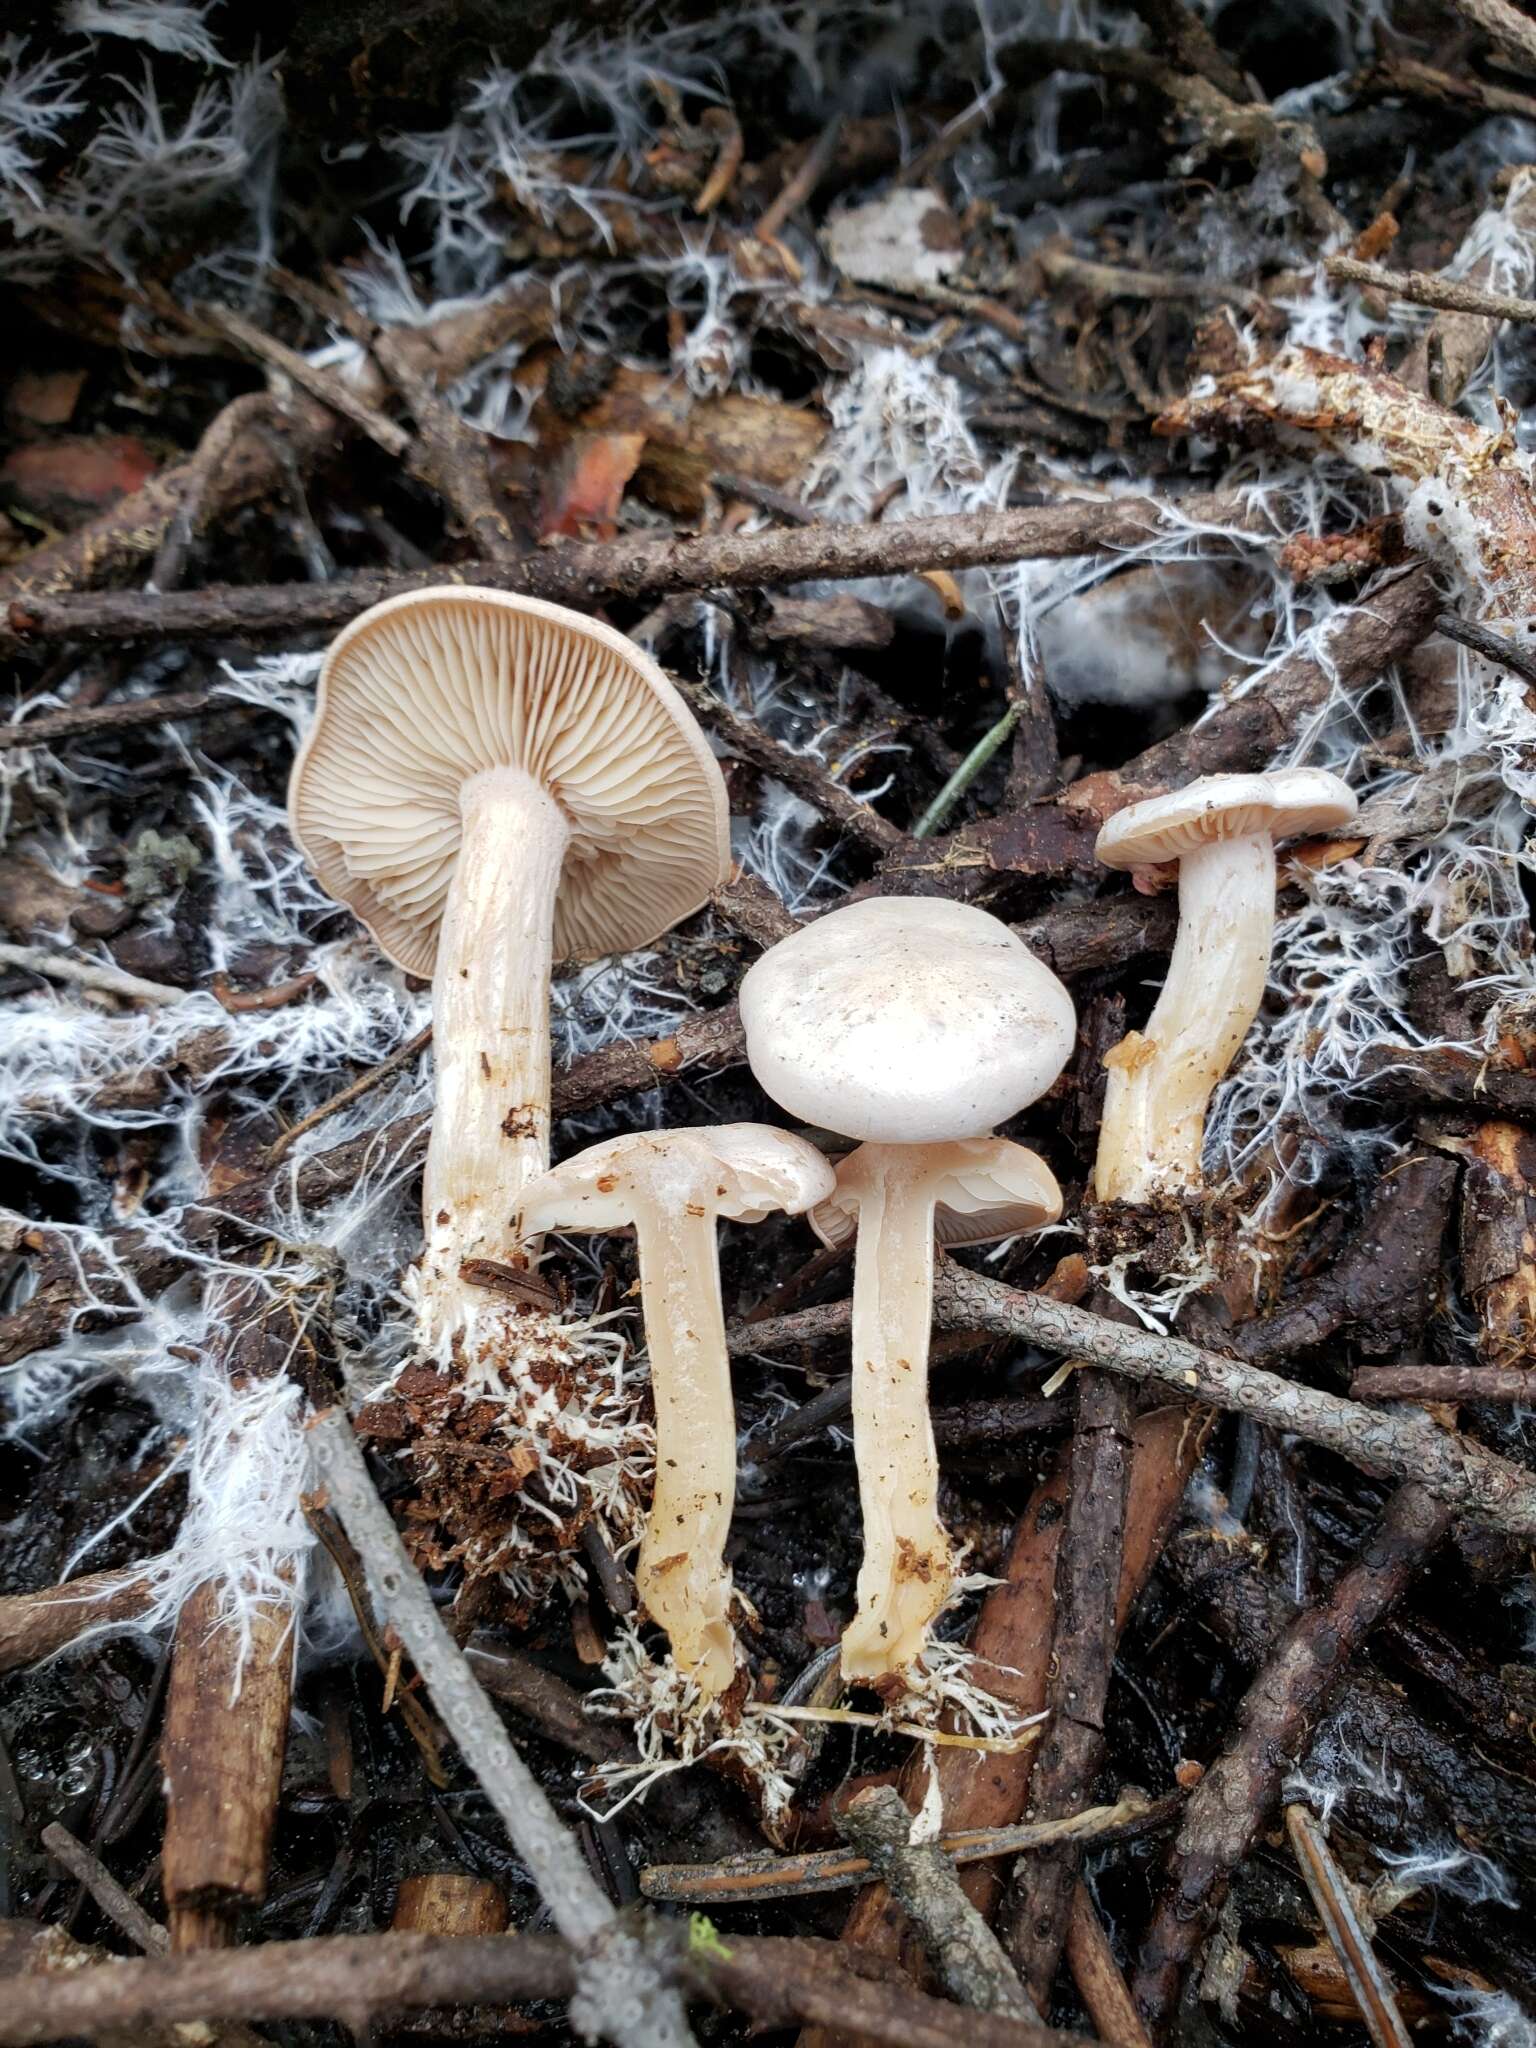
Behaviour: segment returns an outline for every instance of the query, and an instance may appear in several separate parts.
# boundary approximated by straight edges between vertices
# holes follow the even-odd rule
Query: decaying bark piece
[[[263,1900],[289,1720],[294,1642],[292,1613],[263,1606],[253,1620],[249,1653],[242,1663],[240,1631],[219,1625],[220,1586],[209,1581],[186,1602],[179,1616],[162,1740],[167,1811],[161,1878],[174,1950],[227,1946],[234,1940],[236,1913]]]
[[[1211,393],[1178,401],[1159,419],[1160,432],[1196,432],[1231,441],[1265,435],[1289,446],[1326,447],[1368,474],[1390,482],[1402,504],[1405,536],[1413,547],[1453,564],[1477,594],[1482,616],[1522,621],[1536,609],[1536,491],[1510,428],[1492,432],[1393,378],[1311,348],[1289,346],[1269,360],[1220,379]]]
[[[1461,1280],[1477,1311],[1481,1330],[1479,1349],[1488,1366],[1526,1370],[1536,1364],[1536,1133],[1507,1121],[1490,1121],[1475,1129],[1466,1148],[1461,1214]]]
[[[1131,1990],[1153,2033],[1166,2031],[1174,2013],[1185,1973],[1214,1921],[1232,1873],[1248,1852],[1277,1801],[1286,1768],[1299,1757],[1315,1719],[1347,1671],[1350,1658],[1377,1622],[1394,1606],[1451,1521],[1448,1512],[1422,1488],[1409,1485],[1395,1493],[1374,1536],[1322,1605],[1297,1616],[1259,1672],[1239,1709],[1236,1735],[1193,1792],[1167,1864],[1167,1888],[1145,1939]]]

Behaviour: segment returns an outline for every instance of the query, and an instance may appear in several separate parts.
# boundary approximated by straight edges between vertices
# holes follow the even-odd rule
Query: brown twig
[[[133,701],[64,709],[0,726],[0,751],[13,751],[57,742],[96,732],[113,732],[200,716],[212,710],[257,710],[262,708],[203,689],[163,694]]]
[[[884,1883],[910,1918],[946,1991],[963,2006],[1036,2022],[1040,2016],[994,1933],[964,1893],[949,1859],[939,1847],[912,1842],[913,1816],[893,1786],[870,1787],[855,1796],[837,1819],[842,1833]]]
[[[1497,321],[1536,322],[1536,301],[1487,289],[1464,280],[1418,271],[1397,272],[1378,264],[1360,261],[1343,253],[1325,257],[1325,270],[1335,279],[1374,288],[1400,300],[1449,311],[1479,315]]]
[[[383,331],[374,340],[373,357],[408,404],[419,432],[410,446],[409,468],[455,511],[471,543],[492,561],[507,561],[516,551],[510,527],[494,491],[489,464],[489,446],[486,436],[469,425],[441,396],[430,375],[424,371],[397,332]]]
[[[1049,506],[860,525],[826,525],[658,542],[648,537],[549,547],[510,563],[485,559],[419,572],[338,578],[332,584],[219,587],[158,597],[128,590],[64,598],[43,587],[0,591],[0,603],[10,598],[12,630],[27,637],[103,642],[152,636],[164,640],[284,634],[335,628],[383,598],[435,584],[456,583],[510,590],[578,606],[692,590],[780,585],[815,579],[843,580],[1084,554],[1138,545],[1163,529],[1168,508],[1154,498],[1070,501]],[[1279,538],[1237,493],[1210,493],[1179,500],[1172,524],[1196,523],[1251,530],[1257,538]]]
[[[61,2038],[127,2035],[152,2022],[203,2021],[231,2017],[253,2020],[334,2019],[364,2034],[377,2016],[436,2007],[489,2007],[578,1996],[584,1969],[566,1941],[550,1935],[448,1937],[391,1932],[270,1943],[225,1952],[98,1964],[51,1977],[10,1979],[0,2017],[0,2048],[31,2048]],[[708,1934],[671,1958],[667,1979],[771,2027],[845,2019],[862,2034],[891,2048],[1090,2048],[1080,2036],[973,2012],[857,1973],[831,1943],[773,1938],[724,1942]],[[642,2015],[635,2012],[632,2038],[639,2039]]]
[[[842,1850],[820,1850],[786,1856],[747,1856],[713,1864],[650,1865],[640,1875],[644,1896],[671,1903],[721,1905],[816,1895],[851,1888],[868,1880],[870,1858]],[[1098,1844],[1140,1838],[1166,1830],[1180,1811],[1181,1793],[1154,1802],[1129,1794],[1112,1805],[1094,1807],[1052,1820],[940,1834],[935,1844],[957,1868],[1048,1849],[1064,1841]]]
[[[755,765],[843,828],[876,853],[884,855],[894,851],[905,841],[903,832],[830,775],[817,755],[794,753],[745,718],[740,717],[714,693],[681,677],[673,681],[702,721],[715,732],[729,752]]]
[[[206,301],[195,309],[195,319],[232,341],[243,352],[284,375],[314,399],[350,422],[397,462],[411,445],[410,433],[370,404],[358,389],[336,373],[317,366],[231,308]]]
[[[935,1284],[935,1316],[942,1327],[987,1328],[1032,1341],[1046,1349],[1171,1389],[1189,1399],[1250,1416],[1266,1426],[1288,1431],[1333,1450],[1365,1468],[1415,1482],[1440,1504],[1514,1534],[1536,1534],[1536,1477],[1464,1436],[1441,1430],[1426,1417],[1410,1411],[1374,1410],[1202,1349],[1177,1338],[1122,1326],[1077,1307],[1021,1292],[943,1260]]]
[[[1080,1880],[1074,1887],[1066,1940],[1065,1955],[1080,1995],[1101,2041],[1115,2048],[1151,2048],[1151,2042],[1141,2021],[1087,1888]]]
[[[257,430],[273,410],[271,398],[264,392],[239,396],[215,416],[185,466],[177,496],[153,562],[150,581],[160,593],[179,587],[195,537],[207,514],[205,509],[236,444],[247,434],[258,440]]]
[[[1420,1402],[1478,1402],[1536,1404],[1536,1370],[1505,1367],[1437,1366],[1420,1365],[1356,1369],[1350,1384],[1351,1397],[1360,1401],[1397,1400]]]
[[[1284,321],[1275,304],[1251,288],[1214,279],[1172,274],[1131,266],[1114,265],[1078,256],[1063,244],[1047,243],[1034,253],[1043,275],[1050,283],[1073,287],[1099,300],[1133,298],[1162,303],[1181,302],[1233,304],[1268,327]]]
[[[1436,631],[1518,675],[1527,682],[1536,684],[1536,655],[1518,646],[1504,634],[1486,625],[1463,618],[1458,612],[1441,612],[1436,621]]]
[[[1176,2007],[1182,1979],[1220,1906],[1228,1882],[1274,1807],[1289,1760],[1300,1755],[1307,1731],[1348,1669],[1349,1659],[1373,1626],[1393,1607],[1450,1523],[1449,1511],[1418,1485],[1409,1485],[1396,1492],[1377,1531],[1322,1605],[1297,1617],[1264,1665],[1239,1708],[1237,1734],[1192,1794],[1167,1864],[1167,1886],[1145,1939],[1132,1987],[1140,2010],[1155,2034],[1166,2030]]]
[[[1228,98],[1241,104],[1254,96],[1242,71],[1220,48],[1205,21],[1182,0],[1133,0],[1134,11],[1177,66],[1205,78]]]
[[[1411,2048],[1411,2040],[1392,1987],[1376,1957],[1371,1940],[1357,1912],[1349,1882],[1334,1860],[1322,1828],[1307,1807],[1293,1802],[1284,1809],[1287,1829],[1301,1873],[1322,1919],[1325,1935],[1337,1954],[1375,2048]]]
[[[94,1853],[58,1822],[51,1822],[43,1828],[39,1838],[44,1849],[87,1890],[105,1915],[146,1954],[164,1954],[170,1947],[170,1938],[166,1928],[152,1918],[136,1900],[119,1884]]]
[[[1051,1715],[1035,1766],[1031,1798],[1035,1814],[1046,1820],[1074,1809],[1090,1796],[1104,1753],[1104,1715],[1118,1634],[1117,1611],[1131,1447],[1129,1389],[1110,1375],[1092,1372],[1078,1375],[1077,1416],[1072,1443],[1067,1517],[1057,1556],[1053,1670],[1046,1704]],[[1018,1867],[1002,1913],[1008,1947],[1037,2005],[1046,2006],[1066,1939],[1079,1864],[1076,1851],[1067,1849]]]
[[[1536,23],[1509,0],[1451,0],[1454,10],[1486,35],[1498,57],[1526,76],[1536,76]]]
[[[364,1096],[418,1058],[431,1043],[432,1028],[430,1023],[385,1058],[280,1134],[268,1149],[264,1165],[270,1171],[300,1137]]]
[[[0,1673],[45,1660],[97,1624],[131,1621],[152,1604],[155,1595],[150,1577],[135,1567],[103,1572],[29,1594],[0,1597]]]

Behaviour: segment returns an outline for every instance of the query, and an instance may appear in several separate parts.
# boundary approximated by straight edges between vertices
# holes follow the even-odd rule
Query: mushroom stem
[[[561,810],[521,768],[497,767],[468,779],[461,793],[462,844],[443,914],[432,989],[437,1098],[424,1173],[423,1212],[426,1247],[419,1295],[421,1336],[429,1349],[462,1323],[477,1292],[460,1281],[459,1268],[467,1258],[506,1255],[520,1190],[548,1165],[550,1110],[550,972],[554,910],[569,830]]]
[[[1206,1110],[1213,1090],[1230,1065],[1260,1008],[1270,964],[1275,913],[1276,865],[1272,834],[1267,830],[1194,846],[1180,855],[1178,929],[1168,975],[1144,1033],[1131,1032],[1105,1059],[1109,1075],[1095,1169],[1095,1192],[1101,1201],[1145,1202],[1156,1190],[1199,1189]]]
[[[712,1699],[728,1689],[736,1672],[736,1651],[729,1615],[733,1584],[723,1557],[735,1500],[735,1421],[720,1283],[715,1210],[690,1202],[678,1213],[648,1204],[636,1218],[636,1241],[656,1418],[656,1476],[653,1502],[638,1556],[636,1579],[645,1607],[670,1640],[674,1661]]]
[[[930,1623],[947,1601],[951,1584],[950,1545],[937,1511],[938,1466],[927,1395],[934,1269],[934,1193],[922,1169],[923,1148],[862,1147],[852,1314],[852,1410],[865,1548],[858,1579],[858,1611],[842,1638],[841,1670],[849,1681],[874,1682],[898,1674],[921,1654]]]

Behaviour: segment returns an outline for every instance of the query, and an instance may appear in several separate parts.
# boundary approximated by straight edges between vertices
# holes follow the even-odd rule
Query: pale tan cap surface
[[[881,897],[835,909],[769,950],[743,979],[739,998],[749,1062],[767,1094],[803,1121],[863,1140],[918,1144],[982,1135],[1045,1093],[1072,1054],[1076,1017],[1066,988],[1001,921],[978,909],[935,898]]]
[[[294,836],[328,892],[349,905],[393,961],[418,976],[432,974],[439,926],[461,839],[459,791],[469,777],[496,767],[520,767],[549,792],[571,828],[553,931],[555,957],[588,958],[645,945],[700,906],[729,873],[728,811],[721,772],[691,713],[656,664],[616,629],[550,603],[483,589],[445,585],[389,599],[355,619],[331,645],[321,672],[314,727],[296,761],[289,789]]]
[[[1061,1189],[1046,1163],[1025,1146],[996,1137],[956,1141],[921,1148],[936,1182],[935,1238],[942,1248],[987,1243],[1043,1228],[1059,1219],[1063,1205]],[[853,1240],[858,1226],[855,1204],[843,1205],[836,1193],[812,1209],[809,1221],[824,1244],[837,1248]]]
[[[1182,789],[1126,807],[1108,820],[1096,840],[1096,858],[1113,868],[1128,868],[1172,861],[1201,844],[1268,831],[1276,841],[1335,830],[1355,818],[1358,800],[1345,782],[1324,769],[1303,768],[1248,775],[1215,775],[1197,779]]]
[[[522,1197],[522,1227],[526,1235],[558,1230],[595,1232],[622,1229],[634,1222],[637,1203],[682,1216],[689,1204],[736,1221],[757,1222],[776,1210],[798,1215],[830,1195],[835,1184],[831,1165],[807,1140],[763,1124],[740,1124],[627,1134],[585,1149],[530,1183]]]

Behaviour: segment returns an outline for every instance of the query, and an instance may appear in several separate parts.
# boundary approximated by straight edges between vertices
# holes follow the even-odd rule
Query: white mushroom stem
[[[1143,1034],[1131,1032],[1105,1059],[1109,1074],[1095,1169],[1095,1189],[1100,1201],[1145,1202],[1154,1192],[1199,1188],[1206,1112],[1212,1092],[1241,1046],[1261,1004],[1270,966],[1275,912],[1276,864],[1272,836],[1268,830],[1198,845],[1180,856],[1178,930],[1167,979]]]
[[[735,1495],[735,1420],[718,1265],[715,1210],[689,1202],[680,1212],[649,1203],[636,1209],[635,1232],[656,1418],[656,1473],[653,1503],[639,1551],[635,1578],[647,1611],[669,1638],[675,1663],[712,1699],[727,1689],[735,1676],[736,1650],[729,1614],[733,1583],[724,1559]]]
[[[558,806],[533,778],[515,767],[497,767],[467,780],[461,795],[462,841],[439,932],[433,999],[436,1101],[424,1174],[423,1213],[426,1249],[418,1295],[420,1334],[428,1349],[462,1324],[471,1305],[485,1296],[459,1279],[462,1261],[483,1256],[506,1257],[521,1188],[548,1165],[550,1113],[550,983],[554,909],[570,830]]]
[[[928,1367],[933,1297],[935,1188],[924,1147],[861,1146],[856,1185],[839,1180],[840,1192],[857,1200],[858,1231],[852,1309],[852,1411],[865,1547],[858,1580],[858,1611],[842,1638],[841,1665],[844,1678],[869,1682],[897,1675],[921,1655],[930,1623],[945,1604],[951,1587],[950,1545],[937,1511],[938,1463],[928,1404]]]

